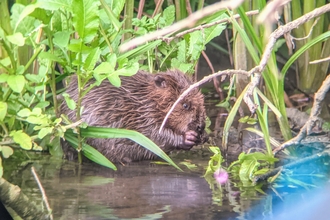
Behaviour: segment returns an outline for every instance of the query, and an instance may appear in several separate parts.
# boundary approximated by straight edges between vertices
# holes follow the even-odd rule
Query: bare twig
[[[322,62],[326,62],[330,60],[330,56],[325,58],[312,61],[309,62],[309,64],[317,64]]]
[[[193,13],[185,19],[182,20],[172,25],[157,31],[149,33],[149,34],[135,38],[128,42],[120,46],[120,51],[123,52],[140,45],[151,40],[158,39],[169,34],[183,29],[188,27],[189,28],[193,26],[197,21],[206,16],[214,13],[220,10],[221,9],[227,9],[225,8],[233,9],[239,6],[243,1],[244,0],[233,0],[229,1],[223,1],[213,4]]]
[[[174,39],[184,36],[184,35],[195,31],[200,30],[214,26],[218,24],[225,23],[231,23],[231,19],[233,18],[236,19],[240,18],[240,15],[238,14],[234,15],[233,14],[232,18],[226,18],[218,20],[217,21],[195,27],[179,33],[172,37],[161,37],[162,40],[168,43],[172,41]],[[259,13],[259,10],[254,10],[244,13],[248,16],[255,15]]]
[[[43,200],[45,204],[47,210],[49,214],[49,219],[53,220],[51,219],[53,219],[52,213],[51,215],[52,211],[53,210],[51,210],[48,202],[47,197],[42,185],[34,168],[35,167],[31,167],[31,171],[33,175],[35,180],[37,183],[42,195]]]
[[[317,121],[319,120],[317,116],[320,114],[321,110],[321,103],[324,99],[326,94],[330,89],[330,75],[328,75],[315,95],[315,99],[311,111],[310,116],[308,120],[304,126],[301,129],[297,136],[286,142],[277,148],[273,150],[273,154],[275,154],[287,147],[293,145],[299,144],[303,138],[305,138],[311,131]]]

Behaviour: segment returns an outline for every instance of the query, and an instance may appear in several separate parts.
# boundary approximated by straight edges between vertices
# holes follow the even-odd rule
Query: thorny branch
[[[254,88],[259,84],[262,73],[266,67],[268,59],[271,55],[272,50],[278,38],[296,28],[300,25],[306,22],[327,12],[330,11],[330,3],[321,7],[317,8],[301,17],[280,27],[273,32],[270,36],[261,59],[259,65],[253,68],[249,71],[237,70],[230,70],[220,71],[211,75],[204,77],[201,81],[197,82],[192,85],[185,91],[181,95],[171,108],[164,119],[162,124],[159,131],[161,131],[167,120],[169,116],[175,107],[190,91],[215,77],[223,75],[244,74],[250,76],[254,73],[254,76],[244,97],[244,101],[248,106],[251,113],[255,112],[256,107],[251,98]],[[311,122],[316,120],[312,116]],[[314,104],[317,103],[317,99],[316,99]],[[326,78],[330,81],[329,77]]]

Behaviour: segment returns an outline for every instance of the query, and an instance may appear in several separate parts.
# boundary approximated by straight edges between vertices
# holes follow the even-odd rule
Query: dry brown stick
[[[273,154],[275,154],[287,147],[293,145],[299,144],[302,139],[306,137],[306,135],[310,134],[311,131],[317,121],[319,120],[317,116],[320,114],[321,110],[321,103],[324,99],[326,94],[330,89],[330,75],[328,75],[315,95],[313,106],[311,110],[310,116],[308,120],[304,126],[301,129],[297,136],[286,142],[277,148],[273,150]]]
[[[34,178],[37,183],[39,188],[42,195],[42,198],[45,204],[47,210],[49,214],[49,218],[52,220],[53,218],[52,213],[51,215],[52,211],[51,208],[50,208],[46,194],[44,189],[34,168],[32,165],[31,169],[32,175],[33,173]]]
[[[239,6],[243,1],[244,0],[232,0],[230,1],[223,1],[213,4],[195,12],[186,18],[170,26],[164,28],[139,37],[135,38],[128,42],[120,46],[120,51],[123,52],[140,45],[151,40],[158,39],[161,35],[161,37],[170,34],[188,27],[189,28],[193,26],[197,21],[206,16],[214,13],[219,11],[221,9],[227,9],[225,8],[233,9]]]
[[[218,24],[225,23],[231,23],[231,18],[226,18],[218,20],[217,21],[195,27],[179,33],[172,37],[159,37],[156,39],[161,39],[165,41],[166,42],[170,42],[175,39],[183,36],[186,34],[199,30],[200,30],[211,27]],[[255,15],[259,13],[259,10],[254,10],[244,13],[248,16]],[[238,14],[234,15],[233,14],[232,18],[236,19],[240,18],[240,15]]]

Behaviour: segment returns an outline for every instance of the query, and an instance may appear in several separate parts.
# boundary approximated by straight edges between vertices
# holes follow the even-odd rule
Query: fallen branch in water
[[[274,149],[273,152],[274,155],[280,151],[284,149],[289,146],[299,144],[306,136],[310,134],[317,121],[319,121],[318,115],[320,114],[321,110],[321,104],[324,99],[326,94],[330,89],[330,75],[328,75],[317,92],[316,92],[314,101],[308,121],[306,123],[301,129],[297,136],[286,142],[277,148]]]

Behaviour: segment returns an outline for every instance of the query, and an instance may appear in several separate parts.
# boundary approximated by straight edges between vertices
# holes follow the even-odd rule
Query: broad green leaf
[[[117,170],[116,166],[103,155],[98,151],[89,145],[84,143],[83,144],[83,149],[82,151],[85,156],[89,159],[103,166],[110,168],[114,170]],[[78,143],[78,141],[74,134],[73,135],[72,129],[71,129],[67,131],[64,136],[66,141],[67,141],[76,149],[77,149]]]
[[[92,49],[89,53],[84,63],[84,69],[87,71],[91,71],[93,70],[95,66],[97,61],[99,60],[101,51],[100,50],[97,46],[96,48]]]
[[[139,69],[139,64],[136,62],[132,64],[127,66],[126,67],[115,71],[114,73],[115,75],[124,76],[131,76],[137,73]]]
[[[57,46],[61,48],[64,48],[68,46],[69,41],[71,33],[72,32],[66,31],[59,31],[54,34],[53,43]]]
[[[0,83],[7,82],[8,77],[9,75],[5,73],[1,73],[0,76]]]
[[[10,134],[11,137],[13,137],[14,142],[20,145],[22,149],[29,150],[32,148],[32,140],[30,136],[29,136],[21,130],[17,130],[19,131],[12,131]]]
[[[23,75],[9,75],[7,79],[7,82],[10,88],[15,92],[19,93],[23,90],[25,83],[25,79]]]
[[[48,101],[40,101],[40,103],[39,101],[35,107],[41,108],[45,108],[49,106],[50,104],[50,102]]]
[[[25,13],[24,11],[27,6],[24,5],[19,3],[15,3],[11,8],[11,20],[10,22],[12,27],[15,27],[15,33],[20,33],[24,36],[32,35],[33,34],[31,33],[36,31],[36,27],[42,25],[40,21],[31,16],[24,16],[24,18],[22,21],[22,14]],[[29,7],[28,10],[30,10]]]
[[[55,11],[59,9],[63,9],[71,12],[72,0],[39,0],[37,1],[39,4],[40,8],[42,8],[48,10]]]
[[[220,24],[207,28],[203,31],[204,39],[204,45],[208,43],[213,39],[221,34],[222,32],[226,27],[226,25],[224,24]]]
[[[241,165],[241,167],[239,173],[240,180],[244,183],[245,182],[251,181],[254,175],[254,172],[259,168],[260,164],[257,160],[245,160]]]
[[[18,26],[22,20],[30,14],[37,8],[39,7],[39,4],[37,3],[33,4],[30,4],[25,7],[24,8],[20,15],[19,16],[18,20],[15,25],[14,32],[15,33]]]
[[[112,73],[114,70],[115,66],[112,64],[108,62],[102,62],[101,64],[97,66],[94,70],[94,73],[97,74]]]
[[[25,39],[22,34],[23,33],[18,32],[16,33],[15,33],[12,35],[10,35],[6,36],[7,40],[13,44],[19,46],[23,46],[25,43]]]
[[[86,43],[88,43],[92,41],[96,34],[98,30],[99,26],[99,17],[98,15],[99,11],[98,7],[99,5],[99,1],[89,0],[73,0],[73,3],[74,7],[72,7],[73,17],[73,24],[81,39]]]
[[[56,55],[49,52],[41,52],[38,57],[44,59],[48,59],[50,61],[54,61],[60,63],[61,63],[64,61],[62,60],[57,56]]]
[[[43,117],[32,115],[31,115],[27,117],[26,121],[32,124],[40,125],[45,123],[45,118]]]
[[[7,108],[8,106],[6,102],[4,102],[0,101],[0,122],[3,121],[7,113]]]
[[[127,138],[135,142],[154,153],[179,170],[181,170],[169,157],[167,154],[152,141],[139,132],[125,129],[112,128],[94,127],[90,126],[85,129],[81,129],[81,132],[82,136],[86,137],[99,138]]]
[[[110,83],[116,87],[120,87],[121,86],[121,82],[120,77],[116,74],[111,74],[111,75],[107,77]]]
[[[4,158],[9,158],[13,153],[13,149],[11,147],[7,146],[0,146],[1,151]]]
[[[33,114],[38,116],[41,115],[42,111],[41,108],[36,107],[34,108],[33,108],[32,112]]]
[[[47,134],[51,134],[53,130],[53,128],[51,127],[47,127],[40,129],[40,131],[38,133],[38,137],[39,139],[43,139]]]
[[[30,109],[26,108],[25,108],[21,110],[16,114],[21,117],[26,117],[30,116],[31,113]]]

